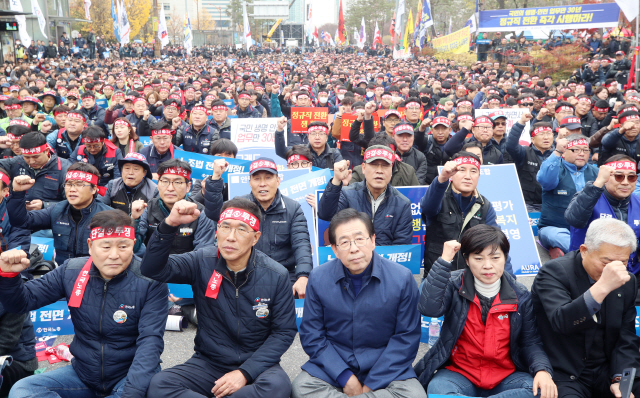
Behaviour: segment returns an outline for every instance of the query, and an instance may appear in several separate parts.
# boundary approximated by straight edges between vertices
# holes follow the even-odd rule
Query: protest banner
[[[534,275],[538,273],[541,263],[533,233],[529,223],[529,218],[514,163],[501,165],[485,165],[481,167],[477,190],[490,201],[496,213],[496,223],[502,230],[509,240],[511,261],[513,272],[516,276],[523,275]],[[439,173],[443,166],[438,166]]]
[[[353,123],[357,118],[357,115],[351,114],[344,114],[342,117],[342,121],[340,133],[341,138],[340,139],[341,142],[350,142],[349,137],[349,132]],[[380,131],[380,117],[377,113],[373,113],[372,117],[374,125],[374,131]],[[360,128],[360,134],[364,134],[364,120]]]
[[[392,246],[376,246],[375,252],[384,258],[397,263],[407,268],[415,275],[420,274],[422,250],[419,245],[396,245]],[[330,246],[325,246],[323,247],[319,247],[319,264],[321,265],[336,258],[335,254]]]
[[[70,335],[74,333],[73,325],[71,320],[71,316],[66,301],[56,301],[56,302],[30,312],[30,319],[32,322],[37,337],[48,336]]]
[[[307,128],[310,123],[316,121],[327,122],[328,114],[328,108],[302,107],[291,107],[291,129],[293,134],[307,133]]]
[[[38,248],[43,255],[43,260],[48,261],[52,261],[55,255],[54,242],[54,238],[35,237],[31,236],[31,244],[35,244],[38,245]]]
[[[459,54],[465,53],[469,51],[470,37],[470,30],[468,26],[464,27],[464,28],[445,36],[438,38],[432,40],[433,47],[436,52],[447,52]]]
[[[108,100],[106,99],[96,99],[95,102],[96,105],[104,109],[108,108]]]
[[[586,4],[577,5],[513,9],[479,11],[479,32],[501,32],[511,30],[517,31],[539,29],[549,30],[554,29],[564,30],[601,28],[618,26],[620,8],[615,2],[610,3]]]
[[[506,108],[502,109],[475,109],[474,112],[475,117],[484,116],[504,115],[507,119],[505,138],[507,137],[513,125],[518,122],[523,114],[530,112],[528,108]],[[529,134],[530,126],[529,120],[525,125],[519,141],[522,146],[529,146],[531,142],[530,132]]]
[[[277,118],[245,118],[241,119],[231,119],[231,140],[235,143],[238,148],[238,153],[237,158],[248,161],[252,161],[260,157],[266,157],[270,158],[278,165],[286,170],[286,161],[278,156],[275,151],[275,133],[277,129]],[[287,136],[286,127],[285,128],[285,137]]]
[[[139,141],[146,147],[146,146],[151,145],[152,141],[150,136],[142,136],[144,137],[139,137]]]
[[[202,154],[180,150],[174,150],[174,158],[183,160],[189,163],[192,169],[191,178],[194,179],[203,179],[213,174],[213,167],[215,159],[222,159],[228,162],[229,166],[226,172],[222,176],[224,182],[227,182],[227,177],[229,173],[236,173],[248,171],[251,162],[240,159],[228,158]]]
[[[235,107],[235,103],[233,99],[224,99],[222,100],[229,109],[234,109]]]

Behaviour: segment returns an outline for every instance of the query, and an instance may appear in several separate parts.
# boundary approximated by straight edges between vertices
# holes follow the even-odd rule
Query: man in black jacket
[[[288,398],[291,392],[290,380],[278,363],[293,341],[296,331],[294,303],[287,270],[262,252],[254,248],[261,238],[260,224],[263,217],[258,205],[247,199],[235,198],[222,205],[216,233],[218,247],[212,246],[177,255],[169,255],[173,242],[180,225],[193,223],[201,214],[195,203],[180,201],[174,205],[169,215],[158,227],[151,237],[142,265],[144,275],[157,280],[191,285],[198,310],[198,334],[195,341],[195,355],[184,364],[165,370],[152,379],[148,394],[155,398],[186,396],[228,396],[254,398]]]
[[[619,383],[624,369],[640,367],[640,357],[638,339],[635,333],[635,301],[637,290],[635,276],[627,271],[626,264],[631,253],[636,250],[637,239],[632,229],[622,221],[611,218],[601,218],[591,223],[579,251],[570,252],[563,257],[546,263],[536,277],[532,287],[534,309],[545,349],[553,367],[554,379],[560,397],[600,397],[621,396]],[[636,397],[640,395],[640,380],[636,378],[631,391]]]

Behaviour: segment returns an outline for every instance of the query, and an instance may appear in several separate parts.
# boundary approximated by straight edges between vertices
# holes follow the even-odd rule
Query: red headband
[[[101,239],[118,238],[135,239],[135,229],[130,226],[119,226],[121,227],[111,228],[98,227],[91,229],[90,240],[93,241]]]
[[[275,163],[267,160],[257,160],[253,162],[252,162],[250,166],[250,170],[249,171],[251,172],[256,169],[263,168],[269,168],[277,171],[277,167]]]
[[[414,101],[407,103],[405,106],[405,108],[418,108],[420,107],[420,103]]]
[[[595,107],[592,109],[598,112],[607,113],[608,113],[609,109],[610,108],[603,108]]]
[[[453,160],[456,164],[461,165],[466,164],[474,166],[480,169],[480,162],[473,158],[468,156],[463,156],[465,157],[459,157]]]
[[[472,103],[470,101],[464,100],[465,101],[460,101],[456,106],[458,107],[462,105],[465,105],[472,106]]]
[[[298,160],[305,161],[309,162],[309,159],[304,156],[296,154],[295,154],[291,156],[290,156],[287,161],[287,164],[290,164],[296,161],[300,161]]]
[[[12,140],[17,140],[20,138],[10,133],[7,133],[7,136]]]
[[[103,142],[104,140],[104,138],[82,138],[81,142],[84,143],[96,143]]]
[[[250,101],[250,95],[246,94],[241,94],[237,97],[240,99],[249,99]]]
[[[551,131],[553,130],[549,127],[539,127],[535,129],[534,129],[531,134],[531,137],[534,137],[540,133],[547,131]]]
[[[161,176],[166,174],[169,175],[175,175],[183,177],[187,180],[190,180],[190,174],[186,169],[179,167],[170,167],[172,168],[167,168]]]
[[[578,98],[578,102],[586,102],[590,104],[591,104],[591,99],[587,97],[581,97],[583,98]]]
[[[14,110],[21,109],[22,107],[22,105],[20,104],[16,104],[12,105],[5,105],[5,110]]]
[[[639,97],[635,95],[630,95],[629,97],[628,95],[628,100],[638,102],[640,102],[640,97]]]
[[[212,111],[216,111],[218,110],[223,111],[227,111],[227,109],[228,109],[226,105],[217,105],[212,107]]]
[[[571,107],[567,106],[560,106],[554,111],[559,112],[572,112],[575,110]]]
[[[99,178],[98,176],[87,172],[80,171],[74,170],[76,171],[69,171],[67,172],[65,181],[70,180],[76,180],[85,181],[90,183],[94,185],[98,185]]]
[[[114,126],[125,126],[129,127],[131,125],[125,120],[120,119],[115,121]]]
[[[620,123],[625,123],[626,121],[635,120],[640,120],[640,116],[638,115],[628,115],[619,119]]]
[[[457,121],[472,121],[473,119],[471,115],[460,115],[457,117]],[[448,122],[448,118],[444,118],[447,120]],[[442,118],[444,117],[439,117]],[[435,118],[434,121],[435,123]]]
[[[300,93],[302,94],[299,94],[297,98],[309,98],[309,95],[305,93]]]
[[[236,208],[228,208],[220,214],[219,219],[219,224],[226,220],[235,220],[243,222],[250,226],[254,231],[258,232],[260,227],[260,221],[253,215],[244,210]]]
[[[85,118],[83,114],[79,113],[68,113],[67,116],[68,119],[75,119],[80,120],[84,122],[85,120]]]
[[[636,172],[636,165],[634,162],[628,161],[617,161],[619,162],[614,162],[606,163],[605,165],[613,168],[616,170],[627,170],[631,171]]]
[[[5,183],[5,185],[9,186],[10,182],[10,177],[5,174],[0,172],[0,180]]]
[[[548,99],[545,101],[544,102],[545,106],[547,104],[557,103],[558,101],[557,99],[553,98],[549,99]]]
[[[317,126],[312,126],[308,128],[307,132],[310,133],[316,131],[321,131],[328,134],[329,130],[327,127],[319,125],[315,125]]]
[[[193,113],[195,111],[201,111],[205,113],[207,113],[207,111],[206,107],[202,106],[194,106],[191,112]]]
[[[481,117],[476,118],[474,122],[474,127],[479,125],[480,123],[484,123],[493,124],[492,120],[488,117],[484,116],[479,116]]]
[[[146,105],[146,100],[144,98],[140,97],[135,97],[137,98],[133,99],[133,104],[136,104],[138,102],[144,102]]]
[[[9,126],[13,126],[18,125],[30,128],[30,124],[27,122],[23,120],[19,119],[15,119],[10,121]]]
[[[174,130],[166,129],[162,129],[158,130],[152,130],[152,136],[161,135],[172,135],[174,134]]]
[[[582,145],[588,146],[589,144],[587,140],[583,138],[579,138],[581,139],[574,140],[567,143],[566,148],[567,149],[569,149],[575,146]]]
[[[48,146],[45,142],[45,144],[32,148],[21,148],[21,151],[23,155],[29,155],[42,153],[48,151]]]

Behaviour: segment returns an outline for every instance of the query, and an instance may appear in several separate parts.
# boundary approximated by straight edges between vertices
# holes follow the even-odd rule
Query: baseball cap
[[[407,123],[399,123],[399,124],[395,126],[393,130],[393,134],[394,136],[400,134],[409,134],[414,135],[414,131],[413,126]]]
[[[581,128],[582,126],[579,118],[573,116],[569,116],[562,119],[560,126],[566,128],[570,130],[573,130]]]
[[[142,167],[146,172],[146,178],[153,179],[153,176],[151,172],[150,167],[147,160],[145,156],[139,153],[131,152],[126,155],[125,159],[119,159],[118,162],[119,169],[122,170],[125,164],[129,163],[138,165]]]
[[[432,127],[436,127],[438,125],[443,125],[447,127],[450,127],[450,123],[449,118],[440,116],[441,117],[435,117],[431,125]]]
[[[250,175],[252,175],[259,171],[267,171],[273,174],[278,174],[277,165],[271,158],[262,157],[253,161],[250,165]]]
[[[375,145],[368,147],[364,154],[364,162],[367,164],[379,159],[387,161],[389,164],[393,164],[393,160],[395,159],[395,153],[389,147],[382,145]]]

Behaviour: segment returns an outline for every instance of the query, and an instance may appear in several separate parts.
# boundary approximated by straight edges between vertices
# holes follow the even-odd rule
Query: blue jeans
[[[70,365],[48,372],[27,377],[17,382],[10,391],[9,398],[93,398],[97,397],[94,391],[84,384],[79,378],[72,366]],[[125,376],[115,385],[108,398],[119,398],[122,394],[126,380]]]
[[[570,231],[567,229],[549,226],[539,229],[538,236],[542,245],[549,249],[556,247],[560,248],[564,253],[569,252],[570,242]]]
[[[519,372],[515,372],[508,376],[497,386],[490,390],[485,390],[477,387],[463,375],[446,369],[440,369],[431,380],[427,388],[427,394],[477,397],[508,398],[532,398],[533,380],[532,376],[527,373]]]

